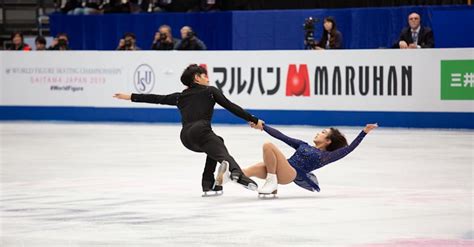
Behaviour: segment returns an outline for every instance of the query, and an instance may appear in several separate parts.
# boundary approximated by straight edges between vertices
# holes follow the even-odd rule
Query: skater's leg
[[[204,170],[202,175],[202,179],[203,191],[206,186],[205,185],[211,184],[211,186],[213,185],[215,180],[214,177],[214,173],[216,169],[217,163],[217,161],[213,159],[209,156],[207,156],[206,159]],[[219,136],[216,136],[223,142],[224,142],[223,138]]]
[[[203,191],[208,191],[213,189],[215,181],[214,176],[214,172],[217,165],[217,161],[212,159],[211,157],[207,156],[206,159],[206,161],[204,169],[202,176],[202,187]]]
[[[242,169],[242,170],[246,176],[251,177],[257,177],[261,179],[265,179],[267,175],[267,171],[264,163],[263,162],[259,162],[259,163],[253,165]]]
[[[247,177],[242,171],[240,167],[234,159],[228,152],[222,140],[218,136],[211,132],[204,137],[201,145],[201,149],[210,157],[220,163],[225,161],[229,164],[230,177],[235,181],[247,188],[253,190],[257,189],[257,184],[252,180]]]
[[[287,184],[293,182],[296,177],[296,171],[288,162],[286,158],[283,154],[274,144],[270,143],[265,143],[263,146],[263,154],[264,162],[266,169],[269,174],[276,174],[279,184]]]
[[[214,172],[216,168],[217,162],[217,161],[208,156],[207,155],[204,170],[202,176],[202,180],[214,180]]]

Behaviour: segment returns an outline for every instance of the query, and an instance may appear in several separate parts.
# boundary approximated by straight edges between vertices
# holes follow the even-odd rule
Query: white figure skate
[[[267,176],[265,184],[263,185],[261,189],[258,190],[259,194],[258,197],[262,199],[270,199],[277,198],[277,190],[278,184],[277,175],[275,174],[268,173]]]

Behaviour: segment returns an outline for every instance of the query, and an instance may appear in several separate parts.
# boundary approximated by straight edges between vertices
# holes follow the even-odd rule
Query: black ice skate
[[[233,181],[241,185],[245,188],[253,191],[257,190],[258,186],[256,182],[246,176],[240,171],[232,171],[230,176],[232,181]]]
[[[202,197],[212,197],[219,196],[223,195],[223,187],[219,185],[216,185],[215,182],[211,181],[202,181],[202,187],[203,193]]]

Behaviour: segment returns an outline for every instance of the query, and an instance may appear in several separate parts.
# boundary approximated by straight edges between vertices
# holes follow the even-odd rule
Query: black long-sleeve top
[[[176,105],[180,111],[182,118],[182,124],[185,125],[196,121],[203,120],[211,121],[213,115],[215,103],[217,103],[237,116],[247,121],[250,121],[254,123],[258,123],[258,119],[237,105],[228,100],[218,89],[212,86],[206,86],[193,83],[190,87],[184,90],[180,93],[175,93],[167,95],[143,94],[132,94],[131,98],[132,102],[138,102],[159,104],[168,105]]]

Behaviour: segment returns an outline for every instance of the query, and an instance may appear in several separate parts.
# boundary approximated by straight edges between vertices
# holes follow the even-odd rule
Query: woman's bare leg
[[[267,171],[265,166],[263,162],[259,162],[259,163],[253,165],[242,169],[243,173],[248,177],[257,177],[261,179],[265,179],[267,175]]]
[[[267,172],[267,173],[276,174],[279,184],[287,184],[293,182],[296,177],[296,171],[288,162],[286,158],[283,154],[274,144],[270,143],[265,143],[263,146],[264,162]]]

